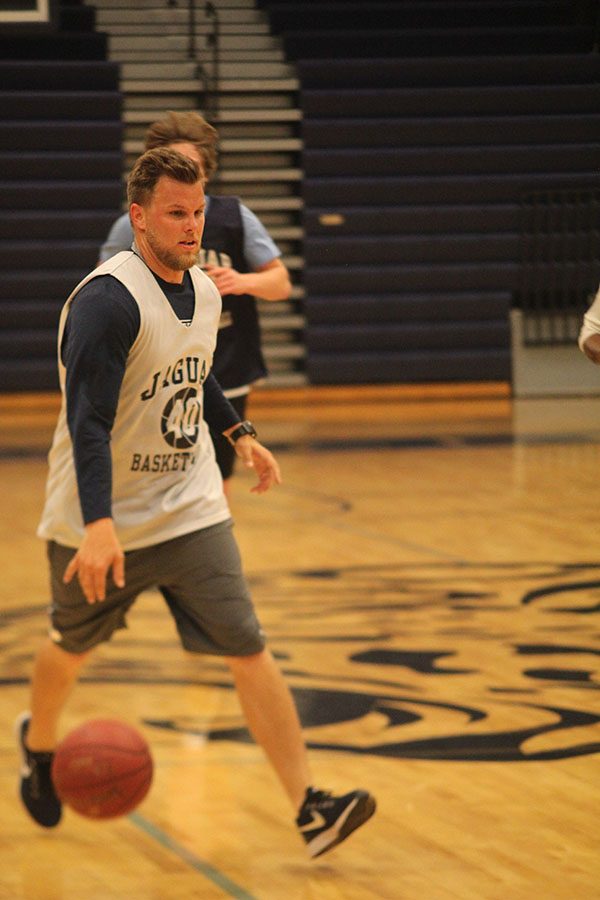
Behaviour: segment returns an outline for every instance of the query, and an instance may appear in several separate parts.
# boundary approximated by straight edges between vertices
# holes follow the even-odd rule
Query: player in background
[[[215,283],[221,295],[223,305],[212,371],[242,420],[246,419],[247,399],[253,384],[266,376],[267,371],[261,348],[261,336],[256,297],[269,301],[285,300],[290,296],[291,284],[288,271],[281,259],[280,251],[256,216],[237,198],[206,194],[205,230],[198,263]],[[201,165],[206,185],[217,171],[218,132],[197,112],[168,112],[165,116],[150,125],[145,138],[145,150],[166,146],[188,155]],[[125,213],[115,221],[100,251],[100,262],[105,261],[117,252],[131,248],[133,236],[129,215]],[[229,494],[229,482],[234,470],[235,452],[219,433],[211,432],[226,494]]]

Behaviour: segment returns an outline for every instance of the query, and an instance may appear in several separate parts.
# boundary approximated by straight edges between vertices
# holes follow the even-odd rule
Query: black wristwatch
[[[256,430],[252,422],[247,420],[242,422],[232,430],[227,436],[228,441],[234,446],[238,439],[243,436],[246,435],[256,438],[257,434]]]

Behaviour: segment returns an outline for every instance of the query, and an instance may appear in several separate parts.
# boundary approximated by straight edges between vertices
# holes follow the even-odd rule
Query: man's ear
[[[145,225],[145,215],[144,208],[140,205],[136,203],[131,203],[129,213],[132,226],[144,231]]]

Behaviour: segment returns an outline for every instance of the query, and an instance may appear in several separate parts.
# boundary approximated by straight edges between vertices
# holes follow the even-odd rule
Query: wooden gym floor
[[[34,534],[43,496],[45,454],[56,411],[56,397],[0,397],[1,557],[3,571],[0,690],[0,899],[22,900],[187,900],[231,897],[278,900],[592,900],[600,897],[598,829],[600,727],[598,614],[600,593],[600,397],[512,401],[506,385],[255,392],[251,412],[264,442],[277,450],[285,484],[262,498],[249,494],[250,478],[244,472],[236,478],[233,503],[237,532],[260,616],[299,704],[318,782],[342,790],[364,784],[379,798],[378,815],[347,842],[313,863],[307,860],[285,799],[258,748],[249,742],[229,676],[218,660],[185,657],[158,595],[142,595],[124,632],[96,655],[68,705],[63,731],[92,716],[121,716],[141,729],[151,744],[156,766],[152,791],[133,816],[107,823],[92,823],[68,811],[58,830],[46,833],[28,820],[16,798],[17,756],[12,735],[13,718],[25,707],[32,655],[45,630],[47,591],[44,549]]]

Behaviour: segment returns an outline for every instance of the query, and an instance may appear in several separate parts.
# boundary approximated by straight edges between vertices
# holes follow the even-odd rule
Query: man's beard
[[[184,271],[189,269],[197,262],[198,258],[199,250],[189,251],[182,249],[176,251],[164,247],[151,229],[148,229],[146,233],[146,239],[150,248],[158,260],[166,267],[174,271]]]

